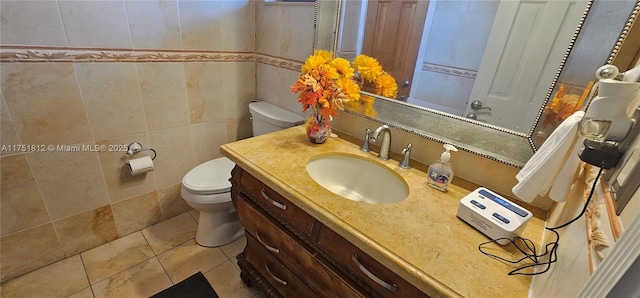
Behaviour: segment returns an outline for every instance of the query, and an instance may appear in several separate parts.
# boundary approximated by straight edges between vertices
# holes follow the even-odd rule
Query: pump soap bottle
[[[450,151],[459,151],[456,147],[450,144],[444,144],[445,151],[441,155],[440,159],[431,165],[428,170],[428,185],[442,191],[447,191],[448,186],[454,175],[450,162]]]

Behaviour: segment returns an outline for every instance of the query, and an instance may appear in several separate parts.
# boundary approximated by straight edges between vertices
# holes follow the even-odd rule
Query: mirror
[[[374,106],[378,113],[376,117],[360,116],[440,142],[452,142],[467,151],[517,167],[523,166],[535,150],[562,119],[553,116],[545,106],[552,102],[559,86],[563,86],[565,93],[580,93],[589,86],[589,82],[595,80],[594,70],[607,63],[615,56],[617,41],[626,35],[629,26],[637,14],[639,2],[628,1],[587,1],[578,24],[571,25],[572,34],[567,47],[563,51],[559,64],[540,72],[542,76],[550,76],[551,80],[543,85],[525,88],[545,90],[543,99],[535,103],[529,103],[533,122],[519,130],[469,119],[456,114],[378,96]],[[337,39],[350,34],[337,30],[342,22],[343,10],[353,2],[363,3],[357,0],[328,1],[318,0],[317,17],[316,48],[332,50],[337,53],[346,40]],[[462,4],[462,1],[444,1]]]

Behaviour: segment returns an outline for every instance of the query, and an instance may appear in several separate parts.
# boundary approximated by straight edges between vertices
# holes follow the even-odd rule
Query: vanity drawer
[[[300,231],[308,236],[311,235],[311,232],[315,219],[308,214],[259,180],[248,173],[244,172],[241,179],[241,186],[244,192],[248,194],[252,200],[267,211],[278,216],[293,225]]]
[[[252,235],[246,235],[247,239],[247,245],[245,249],[244,254],[247,260],[263,278],[279,292],[284,297],[319,297],[289,270],[272,255],[266,250],[262,246]]]
[[[245,229],[260,246],[267,250],[289,268],[313,290],[317,293],[324,297],[363,297],[335,273],[331,271],[320,262],[314,258],[312,254],[265,217],[244,198],[240,198],[237,202],[237,208],[240,219]]]
[[[345,266],[342,267],[350,272],[346,274],[351,274],[368,285],[376,292],[385,297],[429,297],[427,295],[365,253],[344,238],[327,227],[322,227],[318,243],[325,251]]]

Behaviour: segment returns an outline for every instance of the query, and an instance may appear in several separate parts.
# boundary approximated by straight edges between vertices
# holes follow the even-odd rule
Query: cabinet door
[[[269,214],[279,221],[289,223],[305,235],[310,236],[315,219],[298,207],[259,180],[248,173],[244,172],[241,179],[241,192],[245,194]]]
[[[240,219],[248,234],[252,236],[260,245],[298,276],[301,280],[322,297],[339,297],[343,298],[352,297],[364,297],[354,289],[341,278],[318,261],[314,259],[312,254],[295,240],[280,229],[263,215],[241,196],[237,201],[237,207]]]
[[[343,265],[343,269],[347,270],[349,275],[357,281],[363,282],[376,292],[385,297],[429,297],[399,276],[356,247],[348,241],[327,227],[323,227],[320,236],[318,243],[325,251]]]

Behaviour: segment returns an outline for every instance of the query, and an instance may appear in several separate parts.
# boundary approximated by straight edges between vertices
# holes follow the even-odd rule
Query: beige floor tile
[[[90,287],[88,287],[67,297],[68,298],[94,298],[93,293]]]
[[[165,251],[183,243],[195,237],[197,226],[197,224],[187,212],[169,219],[143,230],[142,233],[155,253],[157,255]]]
[[[195,240],[191,240],[179,246],[165,252],[157,257],[174,283],[179,282],[199,271],[206,272],[215,267],[228,260],[226,256],[220,248],[207,248],[196,244]]]
[[[205,273],[205,276],[216,292],[220,297],[231,298],[247,298],[256,296],[258,293],[255,288],[249,288],[240,280],[240,270],[229,261],[226,261],[225,263]]]
[[[147,242],[140,232],[136,232],[85,252],[81,254],[91,284],[94,284],[102,280],[155,256]]]
[[[95,298],[108,297],[125,297],[129,298],[140,297],[149,297],[171,286],[171,281],[156,258],[153,258],[117,274],[92,286]]]
[[[244,249],[246,245],[246,237],[242,237],[226,245],[220,247],[225,254],[228,258],[235,262],[235,259],[237,255],[241,253]]]
[[[18,297],[22,298],[31,297],[65,297],[79,291],[89,285],[80,256],[76,255],[37,270],[31,272],[8,281],[2,284],[0,296],[4,298]]]

